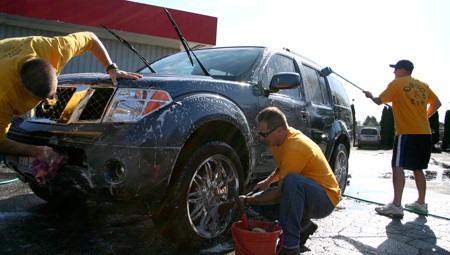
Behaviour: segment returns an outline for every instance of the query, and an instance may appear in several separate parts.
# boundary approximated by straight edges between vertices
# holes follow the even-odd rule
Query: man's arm
[[[90,51],[102,65],[105,69],[113,63],[106,49],[103,44],[100,40],[94,33],[86,31],[85,33],[93,40],[93,46],[91,50]],[[112,81],[115,86],[118,84],[117,79],[118,78],[135,79],[142,78],[142,75],[137,73],[128,72],[122,71],[123,70],[113,68],[108,71],[108,73],[110,76]]]
[[[277,167],[267,178],[259,182],[255,185],[254,190],[260,190],[262,191],[266,189],[273,183],[279,180],[279,168]]]
[[[368,91],[363,91],[363,92],[367,98],[373,99],[372,100],[373,102],[378,105],[381,105],[382,103],[381,99],[378,97],[373,97],[372,93]]]
[[[278,181],[278,185],[276,189],[271,191],[262,193],[256,196],[240,196],[241,203],[244,204],[245,197],[247,198],[247,202],[252,205],[264,205],[277,203],[281,197],[282,179],[279,179],[279,173],[280,171],[278,166],[267,178],[259,182],[255,185],[254,190],[261,190],[261,191],[265,190],[273,183]]]
[[[240,196],[239,198],[241,202],[241,204],[244,204],[245,200],[246,199],[247,199],[247,203],[251,205],[268,205],[272,204],[279,203],[282,195],[282,191],[283,179],[279,179],[278,182],[277,188],[266,192],[264,192],[255,196]]]
[[[32,157],[45,162],[50,162],[59,155],[50,147],[46,146],[38,146],[21,143],[15,141],[7,138],[0,143],[0,154],[9,155],[21,156],[28,157]]]
[[[427,114],[428,118],[432,116],[440,107],[442,105],[439,99],[437,99],[431,104],[430,104],[427,110]]]

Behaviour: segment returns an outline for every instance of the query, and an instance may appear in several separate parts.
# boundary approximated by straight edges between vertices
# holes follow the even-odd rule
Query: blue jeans
[[[284,247],[290,249],[299,247],[300,235],[303,226],[309,223],[311,219],[323,218],[329,215],[333,212],[334,208],[324,189],[313,180],[297,174],[288,174],[283,180],[282,195],[280,204],[258,206],[253,204],[251,208],[271,221],[279,219],[279,225],[283,228],[284,240]],[[265,192],[277,187],[271,187],[263,192]]]

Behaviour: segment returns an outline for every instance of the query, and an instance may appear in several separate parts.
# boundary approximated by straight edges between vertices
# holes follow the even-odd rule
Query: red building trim
[[[101,23],[111,29],[119,30],[148,35],[174,39],[179,39],[163,8],[161,7],[138,3],[121,0],[0,0],[0,12],[7,14],[62,22],[95,27],[100,27]],[[212,45],[216,45],[217,25],[217,18],[203,15],[170,9],[168,10],[187,41],[202,43]]]

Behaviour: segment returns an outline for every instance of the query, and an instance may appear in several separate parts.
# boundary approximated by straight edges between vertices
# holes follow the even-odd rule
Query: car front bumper
[[[61,189],[70,188],[86,195],[89,199],[94,201],[139,199],[147,201],[152,207],[158,205],[166,190],[180,149],[176,147],[139,147],[118,143],[113,144],[103,143],[74,143],[74,136],[71,144],[60,142],[55,146],[50,143],[46,144],[51,146],[61,154],[68,156],[68,162],[58,171],[58,175],[44,185],[50,189]],[[36,182],[30,162],[23,158],[14,156],[5,156],[5,164],[10,168],[16,171],[24,182]]]

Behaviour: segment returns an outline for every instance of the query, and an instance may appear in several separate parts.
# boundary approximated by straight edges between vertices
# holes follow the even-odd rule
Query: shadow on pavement
[[[386,240],[375,248],[352,238],[344,236],[336,236],[333,238],[343,240],[352,245],[364,254],[368,253],[373,254],[450,254],[448,251],[436,245],[436,236],[429,226],[426,225],[427,221],[425,216],[420,215],[415,220],[407,222],[403,224],[400,219],[393,219],[386,227]]]
[[[0,246],[0,254],[75,254],[79,255],[88,254],[178,254],[185,253],[169,243],[156,232],[151,217],[133,209],[133,205],[114,206],[107,203],[96,204],[88,203],[82,205],[59,207],[41,201],[32,194],[25,194],[2,200],[3,208],[0,213],[0,238],[3,242]]]

